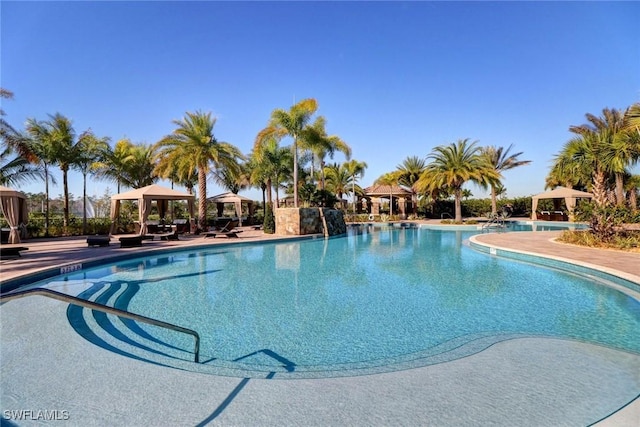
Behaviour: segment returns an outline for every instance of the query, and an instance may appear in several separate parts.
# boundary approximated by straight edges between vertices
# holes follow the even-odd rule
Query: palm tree
[[[155,159],[156,166],[153,173],[164,179],[170,179],[172,182],[185,187],[189,194],[193,194],[193,190],[198,181],[197,170],[186,156],[181,147],[164,147],[155,151]]]
[[[601,167],[604,174],[610,173],[615,176],[615,197],[617,205],[624,205],[624,177],[628,167],[637,162],[640,157],[640,145],[633,139],[629,139],[628,127],[629,109],[623,111],[605,108],[600,117],[587,113],[586,117],[589,123],[576,126],[570,126],[569,130],[578,135],[585,135],[593,133],[599,133],[598,137],[602,152],[608,157],[602,159]]]
[[[486,187],[488,183],[500,177],[493,167],[481,153],[481,148],[477,145],[477,141],[469,143],[469,139],[464,139],[446,146],[436,146],[428,156],[426,160],[431,160],[416,185],[419,190],[432,193],[444,187],[449,189],[454,193],[455,215],[455,222],[462,222],[462,211],[461,207],[462,187],[467,181],[471,181],[481,186]]]
[[[576,176],[586,175],[586,170],[591,178],[591,183],[585,182],[584,184],[591,186],[594,197],[594,201],[598,207],[605,207],[608,203],[607,175],[608,167],[607,160],[611,158],[611,152],[612,147],[606,135],[606,131],[601,132],[584,132],[568,141],[564,146],[560,154],[556,156],[555,160],[554,169],[560,170],[562,174],[569,174],[573,172]]]
[[[268,183],[270,183],[270,179],[266,173],[265,169],[256,155],[255,151],[252,151],[249,156],[247,164],[249,182],[252,187],[260,188],[262,194],[263,218],[266,214],[266,194],[268,187]],[[269,187],[269,200],[271,200],[271,190]]]
[[[63,215],[63,226],[66,234],[69,220],[69,204],[68,173],[71,166],[75,161],[78,155],[78,151],[76,135],[70,120],[59,113],[53,115],[49,115],[49,120],[40,122],[30,118],[27,124],[27,130],[35,139],[40,139],[39,144],[45,143],[46,147],[42,146],[41,148],[46,151],[45,158],[46,156],[51,164],[57,164],[63,175],[63,196],[64,200]]]
[[[506,150],[502,147],[488,146],[481,149],[482,154],[487,157],[488,161],[493,167],[497,174],[501,176],[504,171],[531,163],[531,160],[518,160],[518,157],[524,153],[521,152],[510,154],[513,145],[510,145]],[[489,182],[491,189],[491,204],[492,214],[497,214],[497,189],[503,185],[499,179],[498,180]]]
[[[638,194],[640,187],[640,175],[635,174],[637,175],[633,175],[628,179],[626,188],[628,193],[629,207],[633,210],[638,210]]]
[[[78,152],[73,167],[81,172],[83,176],[83,234],[87,234],[87,217],[86,213],[87,197],[86,183],[87,179],[87,175],[92,169],[92,168],[100,159],[101,154],[108,149],[108,145],[109,137],[100,138],[96,137],[90,129],[81,134],[78,140]]]
[[[276,191],[276,208],[279,204],[279,200],[278,191],[282,182],[291,178],[294,168],[293,153],[290,149],[279,146],[280,136],[274,133],[267,133],[261,132],[258,135],[254,144],[253,155],[254,178],[259,177],[266,179],[267,203],[272,204],[272,186]]]
[[[342,152],[349,161],[351,154],[351,149],[346,142],[336,135],[327,135],[325,128],[326,124],[326,120],[322,115],[315,120],[313,124],[305,129],[301,142],[301,146],[311,151],[312,155],[311,166],[311,177],[314,178],[314,166],[317,160],[321,176],[321,188],[324,189],[325,183],[324,168],[325,164],[324,160],[328,155],[332,160],[336,151]]]
[[[353,190],[353,183],[351,175],[345,164],[336,163],[325,166],[324,171],[326,179],[327,188],[338,196],[338,199],[342,200],[342,196],[346,193]]]
[[[410,189],[412,193],[412,203],[414,216],[417,212],[417,192],[415,186],[426,167],[426,161],[423,159],[416,156],[409,156],[401,164],[396,166],[396,172],[398,179],[398,183]]]
[[[26,131],[29,137],[29,151],[34,154],[43,168],[45,185],[45,237],[49,237],[49,213],[50,201],[49,182],[55,183],[55,180],[50,176],[49,167],[55,163],[57,158],[56,149],[51,129],[44,123],[40,122],[33,118],[28,118],[26,125]]]
[[[399,174],[394,172],[390,172],[384,174],[375,180],[373,184],[380,185],[386,185],[390,186],[389,203],[390,212],[389,215],[393,215],[393,194],[391,190],[393,186],[397,186],[399,183]]]
[[[5,147],[0,153],[0,185],[7,186],[19,186],[26,183],[45,179],[43,170],[40,166],[32,164],[23,157],[19,156],[13,156],[13,150],[9,147]]]
[[[229,143],[217,141],[212,131],[217,120],[209,113],[197,111],[195,113],[187,112],[182,120],[174,120],[173,122],[177,127],[171,134],[165,137],[157,143],[157,147],[161,149],[165,147],[177,150],[184,155],[191,165],[198,173],[198,186],[199,228],[206,227],[206,209],[207,205],[206,194],[206,186],[207,176],[212,169],[219,169],[223,167],[233,170],[239,169],[238,160],[242,156],[239,150]]]
[[[356,210],[356,188],[358,180],[364,177],[365,169],[366,171],[367,166],[366,162],[361,162],[353,159],[343,164],[350,178],[351,186],[352,197],[353,207],[354,214]]]
[[[132,151],[134,146],[129,139],[125,138],[117,141],[113,148],[106,146],[100,156],[100,161],[94,165],[97,177],[111,181],[116,182],[116,193],[120,193],[124,175],[125,175],[129,164],[132,160]]]
[[[237,169],[230,169],[222,166],[219,170],[212,172],[212,177],[215,183],[233,193],[237,194],[241,190],[245,189],[249,186],[250,178],[246,163],[241,163]]]
[[[148,144],[136,144],[130,147],[129,155],[122,174],[120,177],[122,183],[131,188],[141,188],[155,183],[159,178],[155,173],[155,147]]]
[[[301,101],[291,107],[289,111],[277,109],[272,112],[270,121],[267,127],[261,131],[256,139],[256,144],[270,136],[275,136],[278,140],[287,135],[293,139],[292,152],[293,150],[293,185],[294,207],[298,208],[298,144],[300,140],[304,136],[304,132],[307,127],[312,115],[317,111],[318,105],[316,99],[310,98]]]
[[[6,146],[8,150],[5,154],[6,156],[15,152],[19,158],[22,158],[28,162],[33,163],[39,163],[39,159],[33,151],[31,146],[29,137],[15,130],[4,118],[6,114],[2,108],[0,108],[0,139]],[[10,91],[0,87],[0,99],[12,99],[14,94]],[[16,162],[21,162],[16,158]]]

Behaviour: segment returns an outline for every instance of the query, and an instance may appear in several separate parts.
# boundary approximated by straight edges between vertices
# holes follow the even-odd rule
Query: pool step
[[[136,322],[129,319],[123,319],[118,316],[76,306],[70,305],[68,311],[68,318],[72,326],[79,334],[89,341],[106,349],[125,355],[144,360],[150,356],[154,356],[150,362],[156,362],[166,359],[175,359],[193,361],[194,356],[193,352],[194,344],[193,337],[176,331],[167,331],[163,328]],[[108,284],[106,285],[96,285],[81,294],[81,298],[104,305],[126,310],[118,302],[128,291],[128,285]],[[168,334],[168,339],[164,342],[153,335],[159,333]]]

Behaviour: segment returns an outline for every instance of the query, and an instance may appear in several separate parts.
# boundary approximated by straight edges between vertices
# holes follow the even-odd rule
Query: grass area
[[[573,244],[587,247],[598,248],[614,249],[633,252],[640,252],[640,230],[619,230],[611,238],[606,240],[600,239],[597,235],[590,231],[571,231],[569,230],[562,233],[558,240],[565,243]]]

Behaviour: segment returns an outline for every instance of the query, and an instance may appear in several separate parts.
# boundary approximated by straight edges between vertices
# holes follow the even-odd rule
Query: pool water
[[[475,251],[464,243],[474,232],[364,226],[350,231],[347,237],[279,243],[218,246],[145,258],[78,272],[48,282],[48,288],[64,288],[68,292],[134,312],[196,330],[202,338],[200,359],[212,365],[238,366],[245,370],[273,370],[326,372],[392,366],[407,367],[406,363],[430,364],[466,356],[503,339],[537,336],[577,340],[640,354],[640,302],[623,292],[574,274],[489,256]],[[149,360],[157,360],[157,356],[188,360],[193,357],[191,337],[143,324],[118,326],[116,320],[94,314],[92,321],[88,310],[70,306],[68,319],[81,335],[113,351],[122,343],[146,342],[138,346],[152,349]],[[110,337],[97,340],[86,329],[102,328]]]

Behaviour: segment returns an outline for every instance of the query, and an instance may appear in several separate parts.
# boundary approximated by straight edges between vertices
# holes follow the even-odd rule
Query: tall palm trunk
[[[63,191],[64,195],[63,218],[63,234],[68,235],[69,211],[69,202],[68,179],[68,168],[62,168],[63,174]]]
[[[629,192],[629,205],[632,210],[636,210],[638,208],[637,203],[637,190],[635,189],[631,189]]]
[[[48,164],[44,161],[45,183],[45,200],[46,198],[45,204],[46,208],[45,213],[45,237],[49,237],[49,209],[50,205],[49,200],[50,200],[49,193],[49,181]]]
[[[591,218],[590,225],[592,230],[600,239],[605,240],[609,239],[614,233],[613,220],[611,213],[607,211],[608,199],[605,184],[605,175],[600,168],[597,168],[593,177],[593,188],[594,200],[597,206]]]
[[[354,216],[356,213],[356,204],[355,185],[355,176],[353,176],[352,179],[352,194],[353,210]]]
[[[495,215],[497,214],[497,198],[495,186],[491,185],[491,212],[494,216]]]
[[[83,172],[83,235],[87,235],[87,212],[86,207],[87,201],[86,180],[86,172]]]
[[[455,222],[462,222],[461,200],[462,198],[462,189],[460,188],[456,188],[454,192],[455,217]]]
[[[298,202],[298,156],[297,137],[294,136],[294,140],[293,147],[294,151],[293,155],[294,155],[293,161],[294,161],[293,177],[294,183],[293,181],[294,189],[294,207],[297,208],[299,207]],[[277,194],[277,188],[276,191]]]
[[[615,182],[616,200],[616,204],[619,206],[624,206],[625,202],[626,202],[624,188],[624,177],[622,173],[616,173],[615,176]]]
[[[263,211],[263,219],[265,215],[266,217],[266,194],[267,184],[263,182],[260,185],[262,193]]]
[[[593,176],[593,188],[594,200],[597,206],[603,208],[607,206],[608,200],[605,182],[605,175],[600,168],[597,168]]]
[[[199,190],[198,211],[198,230],[204,230],[207,225],[206,222],[206,172],[204,167],[198,167],[198,186]]]
[[[272,205],[273,201],[273,200],[272,179],[268,177],[266,186],[267,202],[268,203]]]

